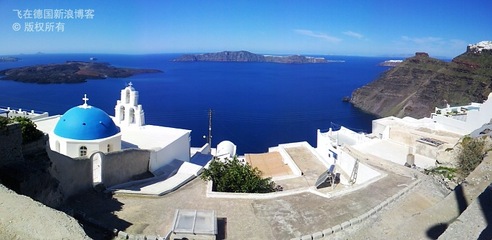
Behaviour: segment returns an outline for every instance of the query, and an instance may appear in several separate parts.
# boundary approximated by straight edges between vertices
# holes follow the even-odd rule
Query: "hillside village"
[[[190,130],[146,124],[137,86],[130,84],[120,91],[120,99],[116,99],[114,116],[103,111],[90,101],[90,94],[83,96],[81,105],[69,109],[62,115],[51,116],[47,113],[6,108],[0,111],[4,117],[22,116],[31,119],[45,135],[33,143],[23,144],[20,125],[10,124],[0,130],[0,169],[2,173],[0,193],[0,216],[0,235],[15,239],[31,238],[38,239],[67,238],[84,239],[95,238],[142,239],[400,239],[453,239],[457,238],[472,239],[492,236],[489,225],[492,213],[489,202],[492,198],[492,156],[484,154],[481,164],[467,176],[461,176],[454,169],[459,169],[459,157],[467,141],[483,141],[483,150],[492,147],[492,93],[483,101],[457,105],[437,106],[424,118],[390,116],[373,120],[371,134],[359,133],[344,127],[317,130],[317,146],[304,142],[286,143],[271,147],[266,153],[237,156],[241,161],[261,170],[264,177],[271,177],[283,190],[262,194],[217,192],[211,185],[198,177],[213,159],[223,159],[236,157],[236,146],[231,141],[224,141],[215,146],[208,144],[197,147],[190,146]],[[469,47],[468,51],[477,54],[488,50],[489,44],[481,43]],[[47,216],[51,221],[45,221],[39,216]],[[19,195],[4,185],[24,195]]]

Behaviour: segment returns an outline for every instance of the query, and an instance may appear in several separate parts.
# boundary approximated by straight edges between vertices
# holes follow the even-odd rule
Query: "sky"
[[[407,56],[419,51],[424,51],[435,57],[454,57],[464,52],[467,45],[486,40],[492,40],[492,0],[418,0],[408,1],[382,0],[366,1],[362,0],[258,1],[224,1],[194,0],[190,1],[142,0],[0,0],[0,55],[28,54],[40,52],[47,53],[107,53],[130,54],[175,53],[197,53],[246,50],[256,53],[267,54],[341,55],[358,56]]]

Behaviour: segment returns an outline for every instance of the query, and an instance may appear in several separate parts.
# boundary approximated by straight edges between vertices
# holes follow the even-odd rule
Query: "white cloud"
[[[342,33],[348,36],[356,38],[361,39],[364,37],[362,34],[356,32],[350,31],[346,31]]]
[[[438,43],[442,41],[442,39],[441,38],[433,37],[424,37],[418,38],[414,37],[402,36],[402,40],[412,42],[416,44],[423,44]]]
[[[466,42],[466,41],[459,39],[453,39],[449,40],[449,41],[452,48],[459,48],[461,49],[466,48],[467,44],[468,45]]]
[[[438,37],[429,36],[425,37],[417,37],[401,36],[400,40],[396,41],[395,43],[398,51],[413,52],[421,51],[428,52],[432,56],[440,56],[453,57],[465,51],[467,45],[465,41],[460,39],[449,39]]]
[[[343,40],[341,39],[336,37],[330,36],[324,33],[317,33],[310,30],[302,29],[295,29],[294,32],[301,35],[317,38],[322,39],[329,42],[333,43],[337,43]]]

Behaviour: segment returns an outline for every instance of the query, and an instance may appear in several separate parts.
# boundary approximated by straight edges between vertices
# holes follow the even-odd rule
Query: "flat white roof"
[[[160,126],[150,125],[146,125],[139,127],[125,127],[121,128],[122,140],[122,149],[129,148],[152,149],[159,149],[167,146],[183,136],[191,133],[191,130],[180,129]]]
[[[37,128],[38,129],[46,133],[51,133],[56,125],[61,115],[55,115],[48,117],[39,119],[35,119],[32,121],[36,124]]]
[[[191,133],[191,130],[151,125],[146,125],[139,127],[125,127],[121,128],[122,142],[122,149],[130,148],[151,149],[160,149],[170,144],[185,135]],[[53,116],[35,120],[34,121],[38,129],[46,133],[51,133],[56,125],[61,115]]]

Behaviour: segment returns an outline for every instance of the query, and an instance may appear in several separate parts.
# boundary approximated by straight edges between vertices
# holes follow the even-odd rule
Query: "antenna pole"
[[[211,142],[212,144],[212,111],[210,108],[208,114],[209,120],[208,133],[208,137],[207,141],[210,147],[212,147]]]

